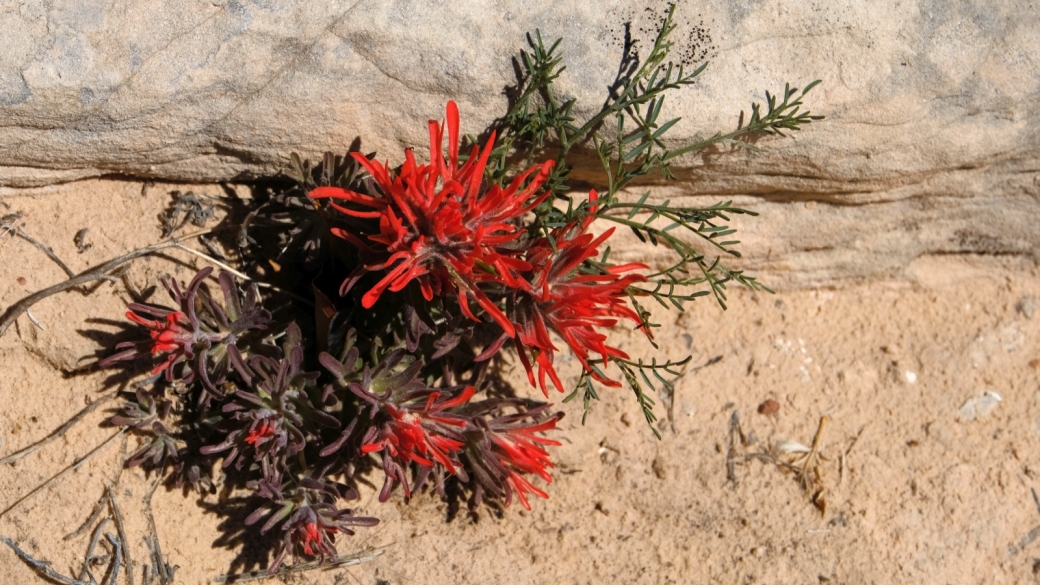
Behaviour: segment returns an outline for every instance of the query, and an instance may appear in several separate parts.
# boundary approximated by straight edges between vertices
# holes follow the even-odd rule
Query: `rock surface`
[[[21,188],[109,174],[197,182],[240,180],[279,172],[293,150],[313,157],[327,149],[342,151],[359,136],[362,149],[396,161],[403,147],[426,143],[425,120],[440,117],[447,98],[461,104],[464,131],[477,133],[506,108],[503,88],[516,82],[511,58],[525,47],[524,34],[538,28],[548,40],[560,37],[568,66],[560,87],[591,111],[616,72],[626,20],[636,41],[645,38],[664,4],[649,0],[596,3],[538,0],[517,3],[386,1],[272,2],[268,0],[131,0],[126,3],[29,1],[0,8],[0,124],[0,187]],[[684,118],[671,135],[686,140],[734,127],[740,110],[789,81],[798,86],[818,78],[824,82],[806,98],[811,109],[829,119],[790,139],[763,140],[766,152],[689,157],[675,166],[680,182],[657,188],[662,196],[736,197],[764,214],[744,227],[746,243],[768,245],[768,259],[751,266],[781,272],[791,285],[825,284],[901,273],[915,258],[934,253],[1034,254],[1040,244],[1040,54],[1040,14],[1025,0],[974,5],[892,0],[841,6],[820,2],[706,0],[679,4],[676,58],[690,65],[710,61],[699,83],[668,100],[668,114]]]

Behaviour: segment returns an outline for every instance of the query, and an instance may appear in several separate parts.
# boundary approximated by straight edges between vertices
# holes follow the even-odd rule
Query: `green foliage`
[[[724,310],[727,306],[726,286],[732,281],[754,290],[772,291],[752,277],[728,266],[724,259],[740,257],[730,217],[736,215],[756,216],[756,212],[733,206],[729,200],[707,207],[678,206],[671,201],[652,202],[647,191],[636,201],[624,200],[620,194],[640,179],[655,175],[674,180],[670,164],[678,158],[716,146],[759,151],[753,141],[767,135],[784,136],[824,117],[804,110],[804,96],[820,82],[815,80],[802,89],[786,85],[781,95],[765,92],[765,104],[753,103],[748,116],[741,110],[736,129],[683,145],[669,146],[664,137],[681,119],[664,116],[666,94],[693,85],[708,63],[689,69],[668,60],[675,43],[670,37],[675,30],[674,5],[669,8],[647,57],[640,62],[634,54],[624,54],[619,75],[600,110],[582,123],[574,117],[575,99],[562,100],[554,86],[565,70],[558,40],[546,46],[539,31],[528,37],[530,48],[520,53],[524,76],[510,109],[499,126],[500,143],[489,166],[489,180],[501,183],[507,179],[511,161],[553,158],[556,164],[548,184],[556,196],[538,208],[533,231],[552,239],[551,231],[590,215],[629,228],[642,242],[670,249],[674,258],[668,267],[648,275],[647,282],[630,286],[626,292],[649,337],[656,325],[638,299],[648,297],[668,309],[685,310],[684,303],[711,294]],[[603,166],[603,189],[595,203],[577,201],[568,194],[569,158],[576,148],[592,148]],[[622,371],[650,424],[655,420],[650,400],[639,381],[654,390],[646,373],[667,384],[660,372],[678,376],[674,368],[686,363],[690,359],[660,366],[655,362],[612,360]],[[568,401],[582,394],[586,411],[597,395],[592,378],[585,372]],[[603,274],[611,267],[607,252],[600,261],[587,261],[581,270]]]

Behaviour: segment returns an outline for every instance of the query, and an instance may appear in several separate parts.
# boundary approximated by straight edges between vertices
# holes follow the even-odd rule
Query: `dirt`
[[[633,356],[693,357],[672,396],[658,397],[660,441],[649,431],[631,394],[605,391],[582,426],[581,405],[566,403],[555,467],[548,500],[536,500],[530,513],[515,505],[500,514],[485,508],[476,517],[451,509],[433,493],[379,505],[373,486],[362,483],[358,512],[382,518],[381,525],[337,540],[340,556],[381,555],[358,565],[280,577],[286,583],[366,584],[453,583],[1025,583],[1040,581],[1040,544],[1026,538],[1040,521],[1032,489],[1040,486],[1040,314],[1040,268],[1011,257],[952,255],[918,258],[904,279],[829,290],[777,290],[774,295],[732,289],[727,312],[703,298],[659,330],[660,353],[636,334],[617,329],[615,339]],[[91,402],[112,392],[111,374],[89,367],[117,337],[129,297],[124,283],[108,283],[56,295],[31,308],[42,329],[23,316],[0,340],[0,458],[46,437]],[[19,499],[114,435],[100,407],[60,439],[15,463],[0,466],[0,533],[65,575],[77,572],[90,540],[90,530],[63,541],[87,520],[110,483],[124,517],[136,583],[143,583],[149,530],[144,500],[155,480],[137,469],[121,470],[121,460],[137,443],[118,436],[82,466],[15,506]],[[76,272],[161,238],[158,217],[175,188],[226,199],[225,188],[98,180],[0,195],[0,215],[23,211],[17,227],[48,246]],[[177,584],[211,583],[220,574],[260,568],[226,527],[252,509],[240,499],[157,488],[151,506],[163,554],[176,571]],[[61,269],[32,244],[6,233],[0,235],[0,306],[4,307],[66,277]],[[809,447],[824,416],[827,421],[819,441],[818,486],[807,492],[796,473],[768,457],[785,439]],[[167,272],[183,280],[206,261],[180,251],[135,261],[126,277],[143,290]],[[0,583],[46,582],[7,547],[0,545]],[[83,227],[89,249],[80,252],[74,240]]]

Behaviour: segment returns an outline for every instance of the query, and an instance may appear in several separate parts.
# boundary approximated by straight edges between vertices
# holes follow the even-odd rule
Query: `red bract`
[[[587,273],[580,269],[585,261],[598,255],[598,247],[614,232],[612,228],[598,236],[586,233],[594,219],[596,192],[591,191],[589,215],[582,221],[569,224],[552,232],[555,250],[547,238],[535,242],[528,252],[527,261],[534,267],[530,290],[518,294],[514,314],[518,355],[526,370],[531,384],[535,385],[535,364],[538,372],[538,385],[547,396],[546,375],[550,378],[559,391],[564,392],[563,385],[552,364],[556,349],[548,332],[555,331],[568,344],[588,375],[607,386],[618,387],[620,383],[605,377],[590,364],[591,353],[598,353],[605,364],[609,358],[628,358],[627,354],[606,344],[607,336],[596,329],[615,326],[621,317],[641,324],[638,314],[627,305],[625,289],[632,284],[646,279],[642,275],[624,273],[637,269],[646,269],[646,265],[634,263],[609,267],[605,273]]]
[[[553,465],[546,450],[541,445],[559,446],[561,443],[536,434],[555,429],[556,423],[558,419],[554,417],[539,424],[526,426],[519,426],[498,430],[492,426],[491,440],[493,444],[492,450],[498,457],[501,462],[521,472],[538,475],[548,482],[552,482],[548,471]]]
[[[301,551],[304,555],[316,557],[320,564],[326,560],[336,560],[335,535],[340,534],[354,535],[353,526],[372,526],[378,523],[378,519],[354,516],[351,510],[336,508],[341,499],[354,500],[358,497],[356,490],[343,485],[304,476],[284,486],[282,474],[275,466],[263,465],[264,478],[246,485],[256,489],[256,494],[267,501],[244,520],[245,526],[253,525],[266,517],[266,521],[259,530],[261,536],[281,523],[282,542],[268,569],[268,575],[276,574],[289,552],[297,561]]]
[[[530,510],[530,506],[525,493],[532,493],[544,499],[549,498],[545,492],[535,487],[519,473],[536,474],[547,482],[552,480],[547,469],[554,467],[542,445],[560,446],[559,442],[535,434],[554,429],[558,418],[554,417],[537,425],[517,426],[497,431],[492,424],[490,437],[492,444],[491,451],[508,472],[507,481],[525,509]],[[507,494],[506,506],[511,501],[511,494]]]
[[[465,418],[443,412],[468,402],[476,391],[471,385],[465,389],[457,396],[440,401],[441,392],[429,393],[423,406],[418,408],[406,405],[397,407],[385,403],[381,408],[384,414],[383,421],[370,428],[362,439],[361,452],[366,454],[382,451],[386,482],[380,496],[380,501],[386,501],[395,480],[402,482],[407,497],[411,492],[403,471],[412,461],[424,467],[432,467],[436,461],[452,474],[456,474],[459,463],[456,455],[465,443],[460,431],[466,424]]]
[[[191,347],[194,341],[194,335],[189,322],[185,314],[178,311],[170,313],[165,317],[165,321],[146,319],[129,310],[126,314],[128,319],[151,330],[150,336],[154,342],[151,349],[151,354],[165,353],[169,354],[165,362],[156,367],[151,371],[153,375],[165,370],[172,365],[180,360],[193,357]]]
[[[551,405],[545,404],[531,408],[532,403],[518,399],[490,399],[471,406],[467,412],[471,417],[472,426],[467,429],[467,444],[465,448],[465,460],[474,491],[473,505],[478,506],[487,494],[502,501],[508,507],[516,495],[525,508],[531,509],[526,494],[534,494],[543,498],[549,497],[545,492],[533,486],[524,474],[536,474],[547,482],[551,482],[549,470],[553,465],[544,446],[560,446],[559,442],[546,438],[542,434],[555,428],[563,413],[546,414]],[[506,412],[516,408],[512,414]]]
[[[459,167],[459,113],[455,102],[449,102],[447,107],[448,159],[442,152],[444,129],[437,121],[429,121],[431,160],[430,164],[418,165],[410,150],[406,151],[406,161],[396,176],[386,163],[379,165],[356,152],[352,155],[370,174],[381,191],[381,196],[370,196],[334,187],[320,187],[311,191],[309,197],[335,199],[345,203],[331,205],[351,218],[378,219],[379,233],[362,236],[334,227],[331,232],[357,246],[362,253],[363,265],[342,284],[342,295],[366,272],[386,271],[385,276],[362,297],[362,306],[371,308],[384,291],[398,292],[416,280],[425,299],[432,300],[435,294],[456,293],[461,310],[467,317],[476,320],[468,304],[471,297],[496,321],[509,336],[514,335],[513,325],[479,287],[479,283],[493,281],[515,289],[522,284],[518,272],[531,269],[508,244],[518,239],[523,232],[516,220],[546,199],[549,193],[538,193],[553,167],[553,160],[535,166],[518,175],[506,188],[495,185],[485,187],[483,179],[485,167],[494,147],[494,132],[483,148],[475,145],[467,161]]]
[[[208,391],[208,397],[222,396],[221,388],[229,368],[228,351],[254,332],[264,330],[271,319],[271,313],[259,306],[256,285],[252,285],[243,293],[230,275],[222,272],[218,279],[223,295],[223,302],[218,302],[202,283],[214,270],[208,267],[199,271],[186,287],[171,279],[164,279],[163,283],[179,310],[174,310],[135,303],[129,304],[128,318],[150,330],[151,341],[125,342],[116,345],[119,352],[98,362],[101,367],[106,367],[144,355],[167,353],[166,361],[153,369],[153,375],[164,371],[166,379],[187,385],[193,383],[197,377]]]
[[[532,510],[526,496],[527,493],[532,493],[544,499],[548,499],[548,494],[542,490],[533,486],[528,480],[514,471],[510,470],[507,480],[512,492],[515,492],[518,498],[526,510]]]
[[[257,442],[273,437],[276,429],[276,424],[269,419],[264,419],[255,422],[253,427],[246,436],[245,442],[255,446]]]
[[[293,534],[293,542],[301,545],[304,553],[312,556],[316,554],[315,549],[322,552],[331,547],[331,536],[326,536],[336,534],[338,530],[334,527],[322,527],[325,529],[320,531],[317,522],[311,522],[304,525],[302,529]]]

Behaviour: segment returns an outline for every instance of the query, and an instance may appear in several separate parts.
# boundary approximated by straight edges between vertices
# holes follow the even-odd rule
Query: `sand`
[[[358,513],[379,516],[382,524],[337,541],[341,556],[381,554],[360,565],[279,577],[284,583],[377,584],[445,583],[1026,583],[1040,580],[1040,544],[1026,538],[1040,521],[1032,490],[1040,485],[1040,314],[1040,270],[1034,263],[1004,256],[949,255],[918,258],[900,281],[866,283],[833,290],[780,289],[773,295],[732,289],[728,312],[702,298],[681,315],[666,316],[661,354],[693,358],[671,398],[659,401],[661,440],[648,430],[630,392],[605,392],[582,427],[580,404],[566,404],[559,439],[549,500],[534,500],[532,512],[515,505],[501,514],[485,508],[475,517],[451,509],[433,493],[379,505],[373,485],[362,485]],[[108,374],[89,368],[120,328],[128,296],[123,284],[102,283],[87,294],[75,290],[47,299],[31,309],[42,330],[24,316],[0,340],[0,458],[46,437],[85,406],[113,391]],[[62,540],[85,522],[111,482],[123,515],[138,584],[148,559],[146,497],[154,480],[137,469],[121,470],[121,458],[137,441],[118,436],[86,464],[11,509],[21,497],[113,436],[117,429],[99,426],[106,416],[103,407],[89,415],[65,436],[0,472],[0,533],[65,575],[75,572],[90,541],[90,531]],[[227,198],[219,185],[184,186],[96,180],[1,195],[0,214],[24,212],[18,225],[78,271],[160,238],[157,218],[175,188]],[[220,574],[261,568],[237,534],[224,530],[251,509],[243,499],[157,488],[151,505],[163,554],[176,569],[177,584],[211,583]],[[65,278],[62,270],[31,243],[0,233],[0,308]],[[825,510],[814,503],[795,474],[760,456],[784,440],[810,445],[823,416],[828,420],[821,436],[818,468]],[[205,261],[179,251],[135,261],[127,276],[141,290],[168,273],[184,279]],[[0,584],[46,582],[5,546],[0,546]],[[634,357],[656,355],[638,334],[617,330],[616,341]],[[80,253],[73,239],[83,227],[90,248]],[[524,387],[515,367],[509,377]]]

